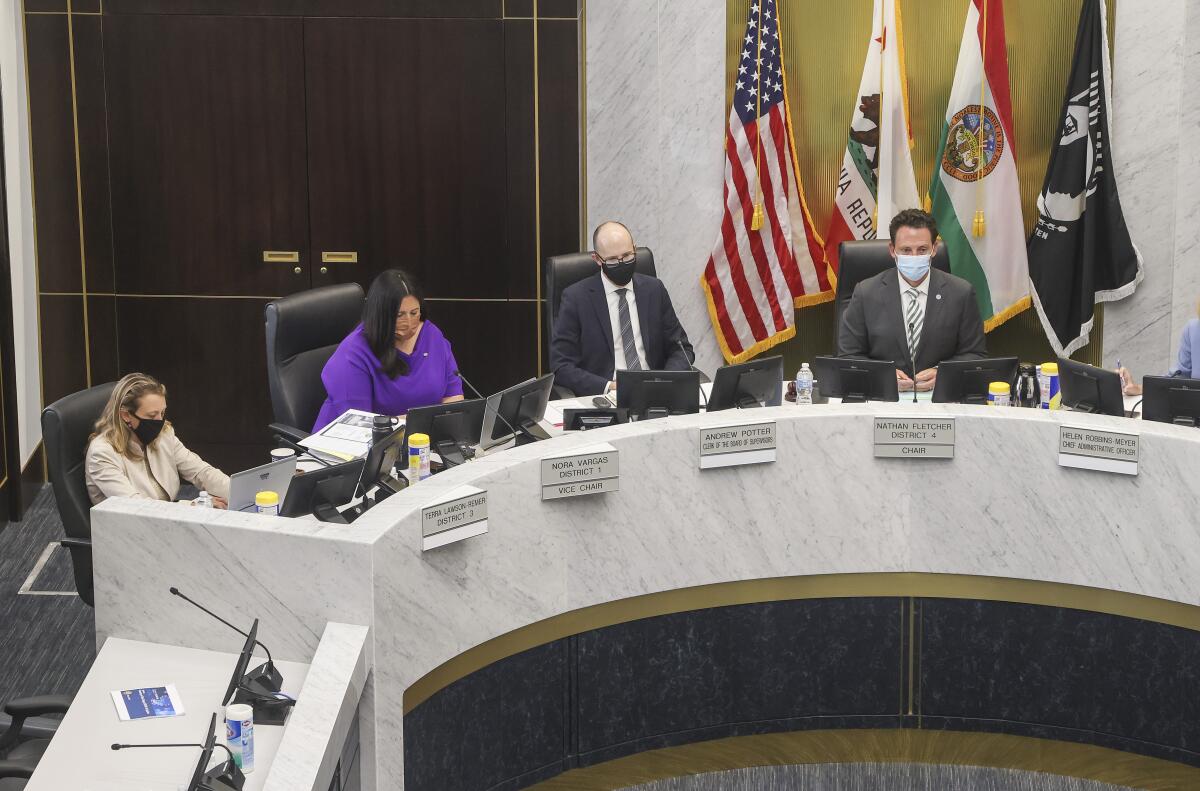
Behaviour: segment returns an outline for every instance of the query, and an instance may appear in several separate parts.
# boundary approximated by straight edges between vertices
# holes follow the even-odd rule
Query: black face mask
[[[131,429],[145,447],[151,444],[160,434],[165,424],[165,420],[161,419],[156,420],[139,418],[139,422],[138,427]]]
[[[603,263],[602,268],[607,278],[615,284],[622,287],[626,286],[632,280],[636,266],[636,259],[628,262]]]

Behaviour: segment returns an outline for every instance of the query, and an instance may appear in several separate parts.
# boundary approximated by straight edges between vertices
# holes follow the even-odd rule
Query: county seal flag
[[[1097,302],[1117,300],[1132,294],[1143,275],[1143,259],[1133,243],[1124,218],[1114,174],[1108,113],[1111,102],[1105,8],[1103,0],[1085,0],[1081,12],[1073,64],[1066,88],[1057,144],[1053,147],[1038,204],[1038,222],[1028,241],[1028,258],[1036,308],[1051,345],[1059,356],[1068,356],[1088,342]]]
[[[932,210],[950,257],[952,273],[973,284],[986,331],[992,329],[1030,306],[1029,276],[1012,131],[1013,127],[1002,0],[970,0],[931,188]]]
[[[721,226],[701,280],[718,343],[727,362],[741,362],[796,335],[794,309],[833,299],[833,292],[823,264],[822,246],[813,232],[795,164],[779,19],[775,0],[757,0],[750,6],[725,139],[724,209]]]

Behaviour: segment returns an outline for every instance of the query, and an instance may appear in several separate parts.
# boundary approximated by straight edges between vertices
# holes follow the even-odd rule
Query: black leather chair
[[[64,527],[65,539],[59,543],[70,551],[77,591],[81,599],[89,606],[93,606],[93,591],[90,516],[91,503],[85,483],[84,465],[88,439],[116,383],[109,382],[61,398],[44,409],[40,418],[49,476],[57,507]]]
[[[558,314],[563,292],[572,285],[598,273],[597,266],[590,251],[548,257],[543,272],[544,287],[543,302],[543,324],[545,332],[547,360],[549,359],[554,327]],[[657,276],[652,251],[644,247],[636,247],[636,256],[635,272],[650,276]],[[561,398],[574,396],[565,388],[555,386],[555,397]]]
[[[49,744],[57,725],[56,721],[39,719],[30,722],[30,718],[40,718],[48,714],[65,714],[72,701],[71,696],[47,695],[12,700],[5,704],[4,709],[7,726],[0,736],[0,791],[19,791],[25,787],[26,783]]]
[[[305,291],[268,303],[265,309],[268,381],[275,422],[270,426],[273,431],[295,441],[308,436],[326,396],[320,373],[338,345],[361,320],[364,303],[364,290],[356,283],[346,283]]]
[[[835,324],[834,328],[835,354],[841,354],[839,334],[843,312],[848,305],[858,283],[894,267],[895,263],[888,250],[888,239],[878,240],[844,242],[839,245],[839,268],[835,300]],[[939,242],[932,261],[931,266],[950,273],[950,260],[946,246]]]

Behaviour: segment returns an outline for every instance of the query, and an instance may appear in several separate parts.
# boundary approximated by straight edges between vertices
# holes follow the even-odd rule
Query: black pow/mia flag
[[[1143,276],[1143,262],[1129,235],[1119,199],[1110,144],[1109,103],[1111,96],[1104,0],[1085,0],[1079,21],[1073,62],[1063,105],[1058,140],[1052,151],[1038,202],[1038,222],[1028,241],[1028,262],[1034,303],[1051,345],[1059,356],[1066,357],[1088,342],[1096,303],[1119,300],[1131,294]]]

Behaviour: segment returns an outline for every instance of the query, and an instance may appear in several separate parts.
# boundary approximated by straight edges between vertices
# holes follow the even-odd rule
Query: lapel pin
[[[935,298],[938,300],[942,299],[942,295],[939,293],[935,295]]]

